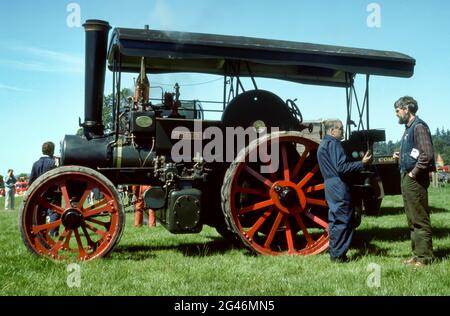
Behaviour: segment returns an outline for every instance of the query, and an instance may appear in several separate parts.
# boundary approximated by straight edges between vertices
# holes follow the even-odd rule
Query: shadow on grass
[[[379,247],[373,244],[371,240],[377,239],[375,238],[366,236],[365,234],[361,234],[361,232],[357,230],[354,235],[351,246],[351,250],[352,249],[356,250],[356,253],[352,256],[352,260],[356,260],[363,257],[368,255],[381,256],[387,256],[389,249]]]
[[[410,232],[405,222],[405,227],[394,227],[390,228],[374,227],[363,229],[358,228],[356,232],[355,237],[370,241],[370,240],[393,241],[391,242],[401,241],[405,241],[410,240]],[[449,236],[449,229],[442,227],[432,227],[433,238],[445,238]]]
[[[389,248],[382,248],[375,245],[372,242],[377,240],[382,241],[394,242],[403,241],[410,241],[410,230],[406,227],[399,227],[387,228],[375,227],[367,229],[357,229],[354,235],[351,248],[357,251],[354,256],[354,260],[369,254],[377,256],[388,256]],[[438,227],[440,228],[433,227],[432,229],[433,239],[442,238],[447,238],[449,235],[449,229]],[[434,254],[437,259],[446,258],[450,256],[450,247],[445,248],[439,248],[435,249]]]
[[[220,254],[224,254],[236,248],[236,247],[226,240],[220,237],[212,237],[211,241],[203,243],[190,243],[175,245],[148,246],[136,245],[120,245],[115,248],[113,252],[119,255],[120,259],[143,260],[150,258],[154,258],[156,256],[151,252],[169,250],[179,252],[188,257],[202,257]]]
[[[106,259],[113,259],[128,260],[141,261],[149,259],[155,259],[157,255],[151,253],[152,249],[151,247],[143,246],[132,245],[128,246],[129,245],[121,246],[120,245],[113,249],[113,250]]]
[[[442,248],[441,247],[434,249],[433,252],[434,255],[437,260],[443,260],[450,259],[450,247],[448,247]]]
[[[405,211],[403,207],[382,207],[380,210],[378,215],[366,215],[369,216],[374,216],[381,217],[387,215],[398,215],[405,214]],[[430,207],[430,210],[431,214],[436,213],[448,213],[449,211],[448,209],[435,207]]]
[[[220,237],[211,236],[209,242],[200,242],[182,243],[174,245],[117,245],[110,258],[126,260],[144,260],[156,257],[155,252],[164,250],[175,251],[189,257],[203,257],[226,253],[234,249],[242,249],[248,255],[255,255],[249,251],[245,251],[245,247],[237,247],[225,239]],[[374,241],[401,242],[410,240],[410,234],[409,230],[406,226],[406,219],[405,217],[404,226],[387,228],[378,226],[365,228],[358,228],[355,233],[352,243],[352,249],[356,250],[356,254],[352,255],[353,259],[357,259],[367,255],[382,256],[388,256],[390,249],[388,245],[386,248],[375,245]],[[449,229],[442,227],[433,227],[433,239],[448,238],[449,234]],[[404,209],[401,207],[393,207],[391,208],[382,208],[380,217],[387,215],[404,214]],[[439,248],[435,250],[436,259],[450,257],[450,248]],[[431,207],[432,213],[439,213],[448,212],[448,209]]]

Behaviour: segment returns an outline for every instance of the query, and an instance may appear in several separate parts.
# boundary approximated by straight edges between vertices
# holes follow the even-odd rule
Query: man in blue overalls
[[[360,161],[349,162],[340,141],[343,139],[343,125],[341,121],[337,119],[331,119],[324,122],[326,134],[322,140],[318,149],[317,156],[321,173],[324,179],[325,189],[325,195],[329,208],[328,220],[329,224],[328,230],[330,243],[330,257],[332,262],[344,262],[348,260],[346,254],[351,243],[354,229],[351,224],[352,214],[350,188],[342,179],[345,174],[362,171],[364,166],[371,163],[372,157],[368,151]]]

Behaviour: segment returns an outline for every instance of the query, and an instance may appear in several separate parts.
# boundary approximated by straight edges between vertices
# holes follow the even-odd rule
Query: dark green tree
[[[102,122],[105,128],[105,133],[108,133],[112,131],[114,127],[113,124],[113,93],[105,95],[103,99],[102,116]],[[133,95],[132,90],[127,88],[123,88],[120,93],[120,109],[129,104],[128,103],[127,99]],[[83,134],[83,129],[79,128],[76,134],[82,136]]]
[[[400,142],[398,141],[394,143],[394,142],[390,140],[391,141],[385,142],[379,142],[374,144],[374,151],[376,155],[392,155],[394,152],[399,150],[400,146]]]

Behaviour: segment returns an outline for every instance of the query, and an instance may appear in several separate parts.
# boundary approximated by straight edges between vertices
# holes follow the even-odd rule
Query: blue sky
[[[159,29],[247,36],[396,51],[409,55],[417,60],[414,77],[410,78],[371,77],[370,86],[371,128],[385,128],[388,140],[398,140],[403,132],[394,115],[393,102],[402,95],[413,95],[419,102],[419,115],[428,122],[433,133],[437,128],[448,128],[450,91],[449,79],[450,69],[450,1],[393,0],[387,1],[339,0],[319,1],[295,0],[290,1],[242,0],[215,1],[211,0],[139,0],[117,1],[95,0],[85,1],[43,0],[30,1],[19,0],[15,1],[2,1],[0,15],[0,134],[2,138],[0,153],[0,174],[5,174],[8,168],[14,168],[17,173],[30,172],[32,163],[40,156],[41,143],[50,139],[58,144],[65,134],[74,134],[78,128],[78,117],[84,118],[84,31],[82,27],[69,27],[67,23],[69,3],[78,4],[82,23],[87,19],[106,19],[112,26],[140,28],[147,24],[154,29]],[[297,99],[305,120],[334,117],[345,119],[345,89],[262,81],[258,87],[274,91],[283,98]],[[183,87],[185,83],[198,83],[208,81],[209,77],[190,75],[150,76],[150,81],[172,85],[178,81],[182,86],[182,98],[220,99],[222,91],[218,82],[204,85]],[[375,2],[380,8],[380,27],[369,27],[367,6]],[[123,86],[132,87],[132,76],[126,76]],[[106,94],[111,91],[111,79],[107,75]],[[363,85],[359,81],[358,91],[362,99]]]

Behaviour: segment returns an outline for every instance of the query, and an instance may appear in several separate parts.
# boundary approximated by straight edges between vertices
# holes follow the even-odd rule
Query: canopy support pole
[[[361,107],[358,97],[354,84],[354,80],[351,81],[351,74],[346,72],[346,98],[347,114],[346,131],[345,135],[347,140],[350,137],[351,133],[352,126],[357,128],[357,130],[367,130],[370,128],[369,123],[370,118],[369,107],[369,83],[370,75],[366,73],[365,87],[364,98]],[[352,115],[353,99],[355,100],[356,106],[358,113],[358,125],[352,119]],[[365,115],[365,125],[364,122],[364,113]]]

